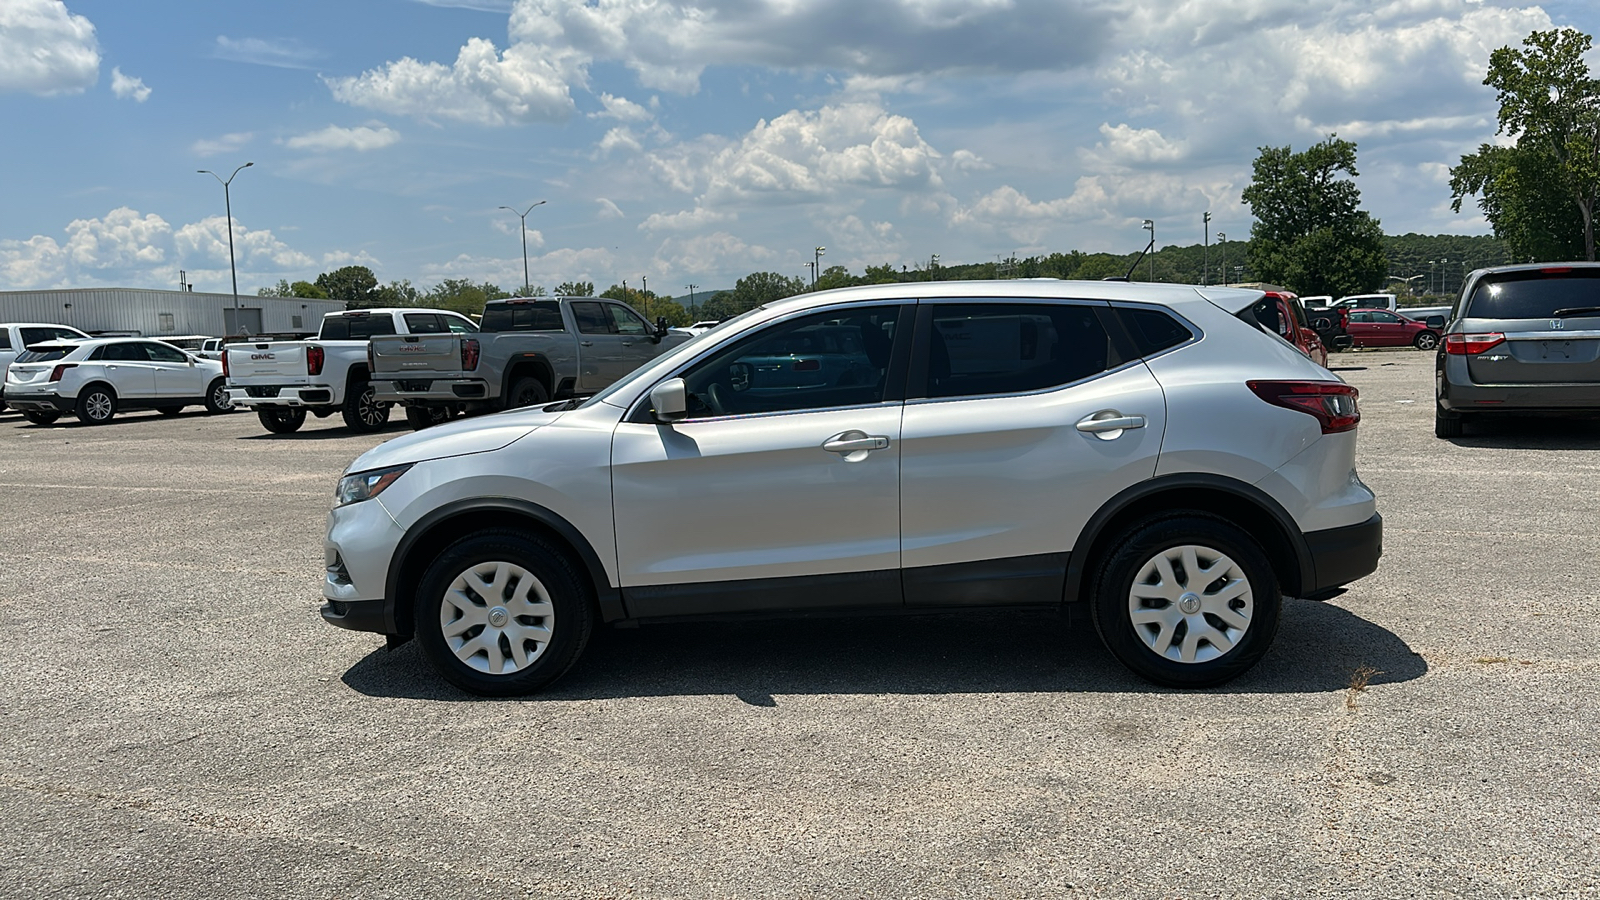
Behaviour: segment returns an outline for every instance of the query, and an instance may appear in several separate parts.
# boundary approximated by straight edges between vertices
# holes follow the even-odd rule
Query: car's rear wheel
[[[413,431],[419,431],[447,421],[451,418],[452,412],[448,407],[434,407],[406,406],[405,415],[408,424]]]
[[[212,381],[208,387],[205,402],[205,409],[208,414],[219,414],[233,411],[234,407],[226,387],[226,382],[224,378],[217,378]]]
[[[1431,331],[1418,332],[1413,341],[1413,345],[1419,350],[1428,351],[1435,349],[1438,345],[1439,341],[1439,336],[1435,333]]]
[[[525,377],[518,380],[512,387],[509,397],[508,408],[533,406],[549,402],[550,395],[548,390],[543,383],[536,378],[530,377]]]
[[[116,413],[118,404],[116,392],[109,386],[101,383],[95,383],[82,388],[76,400],[75,413],[78,419],[86,425],[101,425],[110,421]]]
[[[1090,605],[1096,629],[1112,654],[1141,677],[1166,686],[1196,688],[1220,685],[1254,666],[1268,649],[1277,629],[1282,598],[1276,576],[1263,551],[1247,533],[1225,520],[1196,512],[1151,519],[1131,527],[1108,545],[1112,549],[1099,563]]]
[[[60,418],[63,413],[56,411],[45,411],[27,410],[22,413],[24,418],[31,423],[38,425],[48,425],[52,424]]]
[[[577,661],[594,627],[595,613],[586,581],[569,555],[538,536],[514,531],[492,530],[471,535],[450,546],[425,570],[414,606],[415,633],[428,659],[445,679],[471,693],[494,696],[530,694],[558,679]]]
[[[368,381],[354,381],[348,387],[342,413],[344,421],[348,428],[356,432],[367,433],[379,430],[387,423],[389,416],[389,405],[375,400],[375,387]]]
[[[295,432],[302,427],[306,420],[306,413],[304,409],[297,408],[279,409],[262,408],[257,410],[259,419],[263,427],[270,432],[276,434],[286,434]]]
[[[1449,413],[1436,404],[1435,432],[1436,437],[1442,439],[1462,437],[1464,430],[1464,417],[1458,413]]]

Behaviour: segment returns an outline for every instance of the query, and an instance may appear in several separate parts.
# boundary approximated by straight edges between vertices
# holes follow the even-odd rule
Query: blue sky
[[[222,187],[196,169],[228,173],[249,160],[231,188],[241,292],[355,263],[426,288],[447,277],[519,286],[523,266],[517,216],[498,208],[548,201],[528,215],[532,283],[649,281],[654,292],[680,296],[689,283],[717,289],[756,269],[804,277],[815,246],[827,246],[824,265],[954,263],[1071,249],[1129,252],[1143,245],[1142,219],[1155,219],[1161,245],[1200,242],[1202,212],[1212,211],[1212,231],[1247,236],[1250,220],[1239,199],[1259,145],[1310,145],[1331,131],[1359,142],[1362,198],[1389,233],[1487,233],[1475,211],[1450,212],[1446,168],[1495,134],[1493,93],[1480,84],[1490,50],[1556,24],[1600,31],[1597,4],[1572,0],[1536,5],[1495,0],[1081,0],[707,0],[361,0],[218,3],[213,0],[0,0],[0,287],[176,286],[180,268],[201,291],[229,289]]]

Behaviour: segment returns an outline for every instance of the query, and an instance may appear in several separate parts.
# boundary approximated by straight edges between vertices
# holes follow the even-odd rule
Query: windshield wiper
[[[1554,317],[1563,317],[1593,314],[1600,313],[1600,306],[1586,306],[1584,307],[1576,307],[1556,309],[1550,314]]]

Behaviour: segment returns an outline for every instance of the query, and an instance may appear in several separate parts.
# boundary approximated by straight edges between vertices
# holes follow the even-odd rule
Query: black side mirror
[[[1441,315],[1433,315],[1428,317],[1424,320],[1424,324],[1430,328],[1439,329],[1443,329],[1446,323],[1445,317]]]
[[[655,325],[653,336],[657,341],[668,334],[669,328],[668,322],[664,316],[658,316]]]

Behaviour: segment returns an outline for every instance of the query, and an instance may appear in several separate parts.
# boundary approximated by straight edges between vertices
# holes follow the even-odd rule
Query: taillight
[[[306,358],[308,375],[315,376],[322,374],[325,358],[325,350],[321,347],[313,345],[307,347]]]
[[[1274,405],[1311,415],[1320,422],[1322,433],[1329,434],[1354,430],[1361,419],[1357,401],[1359,393],[1355,387],[1339,382],[1307,381],[1263,381],[1251,380],[1246,384],[1261,399]]]
[[[65,371],[76,366],[74,363],[63,363],[55,366],[52,371],[49,378],[49,382],[59,382],[63,376]]]
[[[461,343],[461,364],[464,371],[474,371],[479,363],[480,353],[480,345],[478,339],[464,339]]]
[[[366,348],[366,353],[368,365],[368,371],[373,372],[376,370],[375,351],[373,344],[369,341]]]
[[[225,378],[229,376],[229,351],[225,348],[221,350],[222,373]]]
[[[1446,335],[1444,339],[1445,353],[1452,355],[1477,355],[1505,342],[1505,337],[1503,333],[1477,333],[1473,334],[1457,333]]]

